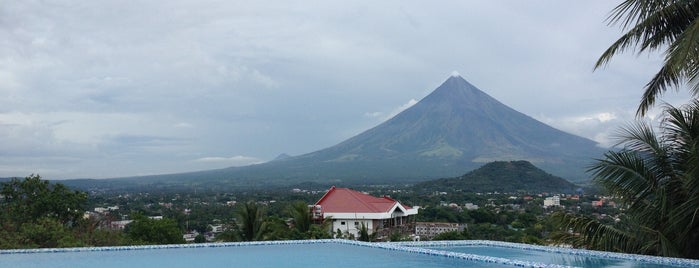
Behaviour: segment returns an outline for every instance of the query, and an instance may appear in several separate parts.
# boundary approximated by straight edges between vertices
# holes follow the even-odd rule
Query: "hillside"
[[[418,192],[451,191],[474,192],[501,192],[499,193],[514,192],[539,193],[543,192],[570,193],[574,192],[577,186],[561,178],[549,174],[526,161],[498,161],[486,164],[479,168],[459,177],[439,179],[420,183],[414,186],[414,190]]]

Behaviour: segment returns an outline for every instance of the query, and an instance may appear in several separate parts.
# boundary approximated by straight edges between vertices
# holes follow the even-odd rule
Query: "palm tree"
[[[267,225],[266,225],[264,220],[265,214],[263,209],[254,202],[247,202],[242,204],[237,211],[237,223],[240,229],[242,235],[242,239],[246,241],[254,241],[263,240],[265,235],[268,231]]]
[[[699,100],[695,101],[678,109],[669,105],[664,108],[664,117],[658,133],[647,123],[639,122],[622,130],[619,145],[625,146],[621,150],[608,152],[590,168],[594,176],[594,181],[620,199],[626,209],[622,219],[619,223],[603,224],[595,219],[569,214],[560,214],[556,216],[560,221],[565,230],[571,230],[579,235],[567,233],[558,237],[559,242],[595,249],[688,258],[699,258]]]
[[[294,223],[294,227],[301,233],[305,233],[308,232],[311,226],[311,214],[310,210],[308,206],[305,202],[301,201],[297,201],[292,204],[288,209],[289,213],[293,219]]]
[[[687,82],[695,95],[699,94],[699,1],[663,0],[627,0],[614,8],[609,18],[610,24],[621,23],[628,31],[605,51],[596,63],[595,69],[607,64],[613,56],[628,49],[635,49],[638,53],[656,51],[664,49],[664,64],[659,71],[646,86],[637,114],[643,116],[654,103],[656,99],[669,88],[678,88]]]
[[[362,221],[361,226],[359,232],[359,236],[358,240],[360,241],[371,242],[372,240],[370,235],[369,235],[367,226]]]

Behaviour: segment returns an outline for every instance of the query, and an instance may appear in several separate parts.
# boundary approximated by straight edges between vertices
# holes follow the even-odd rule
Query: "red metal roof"
[[[380,213],[389,212],[394,207],[396,203],[400,204],[404,209],[410,209],[410,207],[402,205],[397,201],[386,196],[379,198],[346,188],[337,188],[333,186],[315,205],[321,205],[323,213]]]

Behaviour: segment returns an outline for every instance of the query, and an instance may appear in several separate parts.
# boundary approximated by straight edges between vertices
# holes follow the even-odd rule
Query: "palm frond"
[[[692,90],[695,94],[699,94],[699,1],[661,0],[626,0],[613,9],[608,21],[612,24],[621,23],[624,29],[629,29],[603,53],[596,63],[594,69],[604,66],[616,55],[630,49],[637,50],[638,54],[668,48],[664,51],[665,57],[664,64],[644,88],[644,92],[637,112],[637,116],[642,116],[654,105],[657,98],[670,88],[678,88],[686,82],[693,85]]]
[[[558,225],[563,227],[564,231],[553,238],[558,242],[572,245],[576,247],[582,247],[590,249],[613,251],[636,251],[629,248],[633,246],[636,239],[632,234],[609,225],[603,224],[595,219],[586,216],[567,214],[562,212],[558,212],[553,215],[554,220],[558,222]],[[567,232],[568,229],[573,232]]]
[[[659,131],[655,131],[648,123],[640,122],[628,126],[622,129],[617,138],[624,149],[608,152],[588,169],[593,173],[594,181],[602,186],[611,194],[621,199],[622,204],[627,205],[626,215],[621,222],[610,225],[604,225],[592,219],[568,216],[564,222],[566,226],[581,234],[568,240],[587,246],[607,250],[617,250],[636,253],[679,257],[699,258],[699,188],[699,99],[689,104],[678,108],[669,105],[665,105]],[[609,239],[598,237],[601,235],[609,235]]]
[[[682,81],[682,78],[677,71],[675,66],[666,65],[661,66],[661,68],[646,85],[638,108],[636,112],[637,116],[642,116],[654,105],[657,98],[669,88],[676,87],[680,85]]]

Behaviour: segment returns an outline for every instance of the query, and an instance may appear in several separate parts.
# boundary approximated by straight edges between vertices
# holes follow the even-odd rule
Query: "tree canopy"
[[[664,111],[664,117],[658,134],[648,123],[639,122],[624,129],[620,141],[623,149],[606,153],[591,169],[595,176],[594,180],[605,188],[610,195],[618,197],[627,208],[625,215],[618,223],[604,224],[593,218],[566,214],[558,215],[566,231],[569,228],[581,235],[565,234],[559,237],[561,241],[578,246],[596,249],[676,257],[699,258],[699,177],[699,100],[679,108],[667,106]]]
[[[265,233],[269,232],[268,225],[265,221],[265,210],[254,202],[247,202],[238,207],[236,221],[240,229],[242,239],[246,241],[255,241],[264,240]]]
[[[41,179],[40,175],[32,175],[22,179],[15,178],[0,185],[0,248],[68,247],[88,245],[77,231],[82,222],[88,194],[78,191],[73,191],[61,184],[53,184]]]
[[[10,221],[18,225],[38,220],[45,217],[51,218],[62,224],[69,224],[77,222],[84,215],[87,198],[87,194],[80,191],[74,191],[59,183],[53,184],[41,179],[40,175],[32,175],[22,180],[15,178],[8,182],[2,184],[0,191],[0,209],[2,212],[2,219],[6,221]]]
[[[182,235],[182,232],[179,228],[177,222],[169,218],[157,219],[152,219],[140,214],[134,214],[132,217],[133,221],[126,226],[125,232],[133,241],[144,244],[177,244],[185,242]]]

